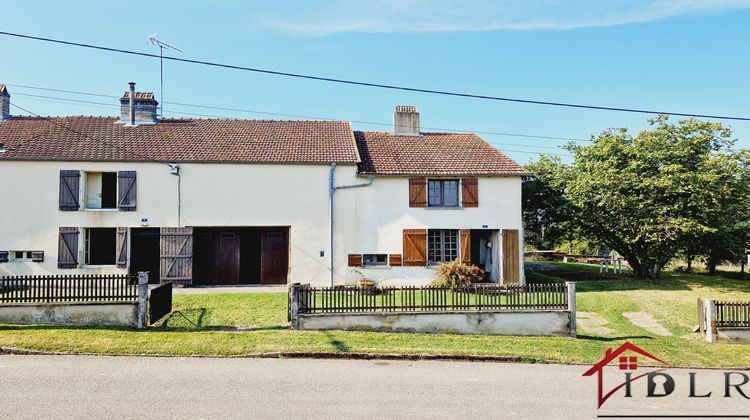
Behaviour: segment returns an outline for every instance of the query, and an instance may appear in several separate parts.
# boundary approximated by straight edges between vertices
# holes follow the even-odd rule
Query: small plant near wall
[[[351,269],[350,271],[360,277],[357,281],[356,286],[357,288],[361,289],[361,293],[367,295],[376,295],[382,292],[377,286],[375,281],[371,279],[365,277],[363,272],[357,269]]]
[[[434,283],[434,285],[455,287],[457,286],[468,285],[472,283],[481,282],[484,278],[485,272],[477,266],[469,264],[462,264],[458,259],[450,262],[438,265],[436,269],[437,279]]]

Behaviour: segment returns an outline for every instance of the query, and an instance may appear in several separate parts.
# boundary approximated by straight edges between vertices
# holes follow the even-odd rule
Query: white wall
[[[475,208],[457,208],[453,209],[417,208],[409,207],[409,192],[408,177],[377,177],[373,186],[356,190],[356,231],[354,239],[354,247],[348,253],[375,253],[402,254],[403,229],[487,229],[491,230],[518,229],[522,238],[521,189],[522,181],[520,177],[478,177],[479,206]],[[389,285],[412,284],[422,284],[434,279],[434,269],[422,267],[396,267],[392,268],[370,268],[361,270],[365,276]],[[500,269],[500,240],[498,234],[492,244],[496,253],[493,264]],[[359,276],[350,272],[349,281],[355,281]],[[519,243],[519,255],[523,256],[523,244]]]
[[[46,259],[43,263],[25,262],[0,263],[0,275],[23,274],[113,273],[126,271],[114,267],[100,268],[57,269],[58,228],[62,226],[77,227],[141,227],[141,218],[148,218],[150,227],[177,227],[177,177],[170,174],[166,165],[155,163],[98,162],[38,162],[2,161],[0,167],[0,250],[44,250]],[[180,163],[181,185],[181,226],[290,226],[290,281],[323,285],[328,284],[329,267],[328,190],[329,167],[325,165],[272,165],[204,164]],[[61,169],[92,171],[109,171],[132,170],[137,171],[137,212],[106,211],[87,211],[67,212],[58,210],[59,173]],[[346,202],[353,203],[353,194],[349,189],[336,193],[337,210],[336,249],[344,250],[342,232],[354,232],[354,213]],[[339,165],[336,174],[337,185],[357,182],[355,165]],[[335,258],[341,273],[346,273],[346,252],[341,250]]]

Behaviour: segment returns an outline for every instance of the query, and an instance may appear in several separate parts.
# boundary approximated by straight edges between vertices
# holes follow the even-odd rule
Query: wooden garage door
[[[261,284],[286,284],[289,270],[289,227],[280,227],[278,228],[266,228],[262,231],[261,238]]]
[[[160,235],[160,278],[161,284],[170,281],[176,284],[192,285],[193,261],[193,227],[186,227],[184,228],[161,228]]]
[[[502,230],[502,242],[503,284],[519,284],[520,281],[519,247],[519,230]]]

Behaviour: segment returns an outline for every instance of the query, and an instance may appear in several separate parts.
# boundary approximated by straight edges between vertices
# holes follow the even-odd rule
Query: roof
[[[477,135],[470,133],[423,133],[417,136],[399,135],[383,132],[367,132],[355,131],[355,136],[362,161],[359,165],[359,173],[373,175],[485,175],[518,176],[527,175],[528,171]]]
[[[117,123],[117,118],[80,116],[60,117],[33,117],[15,116],[8,120],[0,122],[0,139],[7,151],[0,155],[0,160],[130,161],[216,162],[239,163],[359,163],[359,158],[350,123],[341,121],[298,121],[207,119],[165,119],[155,124],[128,127]]]
[[[607,351],[604,359],[603,359],[581,375],[583,376],[590,376],[602,369],[619,355],[626,351],[631,351],[640,354],[669,367],[668,363],[667,363],[629,342],[626,342],[613,351],[609,348]]]

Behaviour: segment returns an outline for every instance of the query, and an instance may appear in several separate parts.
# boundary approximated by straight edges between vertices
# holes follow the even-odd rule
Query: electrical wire
[[[360,81],[288,72],[198,60],[167,56],[103,46],[23,34],[0,31],[0,35],[71,46],[152,58],[160,58],[178,62],[259,73],[280,76],[351,85],[440,95],[458,97],[518,103],[582,109],[661,115],[741,121],[750,121],[750,117],[743,117],[719,115],[664,111],[610,106],[602,106],[573,103],[536,100],[495,96],[429,89]]]

